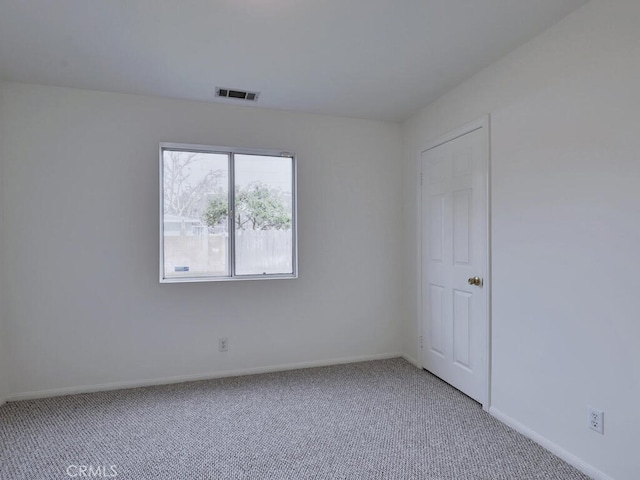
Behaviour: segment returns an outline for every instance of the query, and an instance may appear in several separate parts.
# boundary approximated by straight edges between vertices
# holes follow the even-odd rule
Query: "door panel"
[[[480,127],[421,153],[421,165],[423,177],[421,217],[422,231],[422,280],[423,364],[425,368],[481,403],[486,401],[486,360],[488,336],[487,307],[488,300],[484,284],[470,285],[469,279],[475,277],[485,279],[487,271],[487,184],[488,168],[486,127]]]
[[[443,262],[444,231],[444,213],[445,199],[444,195],[433,195],[431,202],[431,214],[429,219],[430,225],[430,258],[432,262]]]
[[[444,346],[445,342],[444,337],[444,329],[445,323],[443,315],[444,313],[444,306],[443,302],[444,294],[444,286],[431,285],[430,291],[431,295],[430,310],[430,318],[429,341],[430,347],[433,352],[443,356],[445,351]]]
[[[471,312],[472,294],[454,289],[453,294],[454,299],[453,306],[454,340],[453,360],[456,365],[472,370],[470,365],[471,353]]]
[[[471,217],[471,202],[472,190],[468,189],[462,191],[454,192],[453,197],[454,206],[453,211],[454,218],[453,219],[453,255],[455,264],[460,265],[468,265],[471,260],[471,227],[470,223]]]

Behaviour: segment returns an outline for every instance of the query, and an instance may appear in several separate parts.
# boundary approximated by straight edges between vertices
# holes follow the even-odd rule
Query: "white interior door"
[[[450,139],[421,152],[422,296],[422,361],[425,368],[483,405],[487,403],[488,313],[488,300],[486,280],[488,268],[488,211],[487,207],[488,171],[487,124],[483,123],[450,135]]]

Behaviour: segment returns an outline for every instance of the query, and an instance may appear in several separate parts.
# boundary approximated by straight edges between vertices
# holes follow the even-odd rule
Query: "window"
[[[162,143],[160,150],[160,282],[186,282],[297,277],[296,212],[296,163],[294,154],[280,152]]]

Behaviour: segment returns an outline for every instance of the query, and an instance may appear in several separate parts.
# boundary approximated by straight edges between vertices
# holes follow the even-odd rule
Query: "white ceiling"
[[[215,86],[261,91],[257,106],[374,119],[400,121],[501,56],[530,39],[587,1],[581,0],[71,0],[0,0],[0,79],[23,82],[231,103],[239,100],[213,100]]]

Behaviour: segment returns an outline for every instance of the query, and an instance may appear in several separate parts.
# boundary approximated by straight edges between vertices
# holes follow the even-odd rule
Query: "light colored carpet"
[[[171,479],[356,479],[360,480],[389,479],[461,480],[466,479],[515,479],[584,480],[588,477],[483,412],[479,405],[435,377],[399,359],[232,378],[11,403],[0,408],[0,479],[64,479],[79,473],[77,465],[89,466],[120,480]]]

